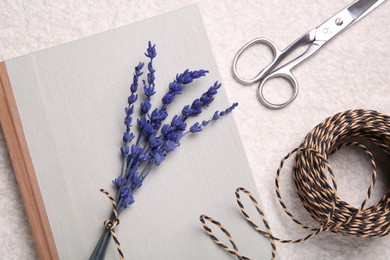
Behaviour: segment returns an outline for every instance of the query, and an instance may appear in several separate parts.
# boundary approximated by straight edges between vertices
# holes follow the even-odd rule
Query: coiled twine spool
[[[260,234],[270,239],[272,248],[272,259],[275,259],[275,242],[286,243],[298,243],[311,238],[324,231],[329,231],[339,234],[356,237],[380,237],[388,235],[390,230],[390,194],[389,190],[375,205],[366,208],[376,181],[376,166],[373,155],[360,140],[367,140],[377,145],[385,154],[390,155],[390,116],[371,110],[348,110],[328,118],[312,130],[305,138],[301,145],[283,158],[277,171],[275,179],[277,197],[281,206],[288,216],[301,227],[310,231],[310,234],[302,238],[294,240],[285,240],[274,236],[268,222],[254,196],[244,188],[237,188],[236,193],[236,198],[242,214],[248,223]],[[349,145],[357,146],[365,152],[371,161],[372,171],[372,180],[367,190],[367,194],[360,207],[356,208],[341,199],[337,195],[337,183],[328,161],[329,157],[341,148]],[[292,215],[286,206],[281,196],[279,188],[279,177],[285,161],[296,152],[294,163],[293,177],[299,198],[312,218],[319,223],[319,227],[313,228],[302,223]],[[235,256],[239,259],[251,259],[241,254],[229,232],[216,220],[203,214],[200,219],[204,228],[211,239],[228,253]],[[248,195],[260,216],[265,226],[265,230],[260,229],[249,216],[240,198],[241,191]],[[232,248],[219,241],[207,224],[207,222],[214,224],[223,231],[228,238]]]

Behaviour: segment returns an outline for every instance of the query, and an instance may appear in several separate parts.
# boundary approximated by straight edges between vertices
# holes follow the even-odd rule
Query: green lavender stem
[[[109,243],[110,242],[111,234],[110,230],[106,229],[105,230],[103,233],[89,259],[90,260],[102,260],[104,259],[106,250]]]

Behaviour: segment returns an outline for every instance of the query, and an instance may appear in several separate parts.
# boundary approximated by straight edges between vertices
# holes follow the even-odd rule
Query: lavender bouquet
[[[143,88],[143,100],[140,104],[140,114],[136,124],[138,128],[138,137],[132,131],[133,116],[136,102],[139,98],[137,92],[144,63],[140,62],[135,68],[125,113],[124,125],[126,129],[123,135],[123,143],[120,149],[122,157],[122,166],[120,176],[112,181],[117,190],[115,198],[111,197],[107,191],[100,189],[111,201],[113,209],[110,219],[104,222],[105,229],[89,259],[91,260],[104,259],[107,247],[112,236],[120,258],[124,259],[120,244],[114,229],[119,223],[119,216],[122,211],[134,203],[134,193],[141,188],[144,181],[153,169],[161,165],[169,154],[176,150],[180,145],[181,139],[189,134],[193,134],[201,132],[203,128],[232,111],[239,104],[235,103],[221,112],[216,111],[210,119],[195,123],[188,127],[186,122],[188,118],[201,114],[203,109],[211,104],[221,85],[217,82],[198,98],[193,101],[191,105],[184,106],[180,114],[173,116],[170,123],[162,124],[168,116],[167,108],[174,100],[176,96],[181,94],[185,87],[195,80],[205,76],[209,72],[205,70],[199,70],[191,71],[187,69],[182,74],[177,74],[175,78],[169,85],[168,92],[163,96],[160,107],[152,108],[151,99],[155,92],[155,70],[153,66],[153,61],[156,56],[156,46],[149,42],[145,56],[149,58],[147,66],[148,71],[146,80],[142,80]]]

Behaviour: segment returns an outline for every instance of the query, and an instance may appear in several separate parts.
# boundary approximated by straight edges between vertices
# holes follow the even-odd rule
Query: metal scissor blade
[[[370,12],[375,8],[387,0],[359,0],[354,2],[333,16],[317,28],[317,31],[315,39],[321,41],[329,41],[348,27],[356,22],[362,18]]]
[[[386,1],[384,0],[358,0],[349,6],[347,9],[354,19],[354,23],[355,22],[359,20],[369,13],[378,6],[384,2]]]

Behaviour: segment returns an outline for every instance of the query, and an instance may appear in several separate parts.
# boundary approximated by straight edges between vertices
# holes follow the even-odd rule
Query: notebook
[[[170,113],[179,112],[183,105],[189,103],[220,78],[198,9],[193,5],[148,20],[125,26],[72,42],[1,62],[0,67],[0,90],[1,123],[40,259],[85,259],[89,257],[104,228],[102,223],[111,215],[111,203],[99,191],[102,187],[114,194],[115,189],[111,181],[119,175],[121,164],[119,149],[122,141],[124,112],[134,67],[140,61],[147,61],[143,54],[149,40],[156,44],[157,54],[154,64],[156,71],[156,94],[151,102],[156,105],[177,73],[189,69],[206,69],[211,72],[205,77],[191,84],[169,109]],[[235,202],[234,190],[241,185],[252,191],[256,190],[233,116],[229,115],[200,134],[183,139],[181,145],[160,167],[155,169],[135,195],[136,202],[120,216],[121,224],[115,229],[126,258],[134,259],[230,259],[228,255],[214,245],[205,233],[199,221],[199,216],[205,213],[220,220],[227,226],[240,245],[240,249],[256,259],[269,258],[268,241],[252,231],[240,214]],[[227,108],[234,100],[228,101],[223,86],[215,101],[200,117],[206,119],[212,116],[215,110]],[[108,248],[106,259],[115,259],[119,256],[112,241]]]

